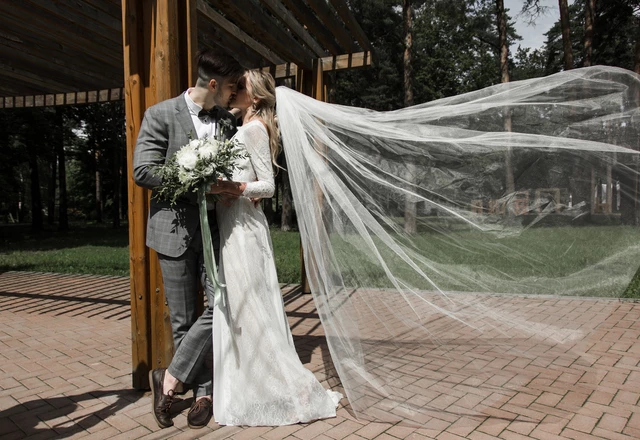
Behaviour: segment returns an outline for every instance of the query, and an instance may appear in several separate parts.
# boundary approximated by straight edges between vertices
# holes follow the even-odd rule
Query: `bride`
[[[222,181],[212,188],[212,193],[224,193],[241,197],[228,206],[220,202],[217,211],[221,240],[220,280],[226,287],[222,306],[215,309],[213,334],[214,342],[214,418],[220,425],[283,425],[336,416],[336,405],[342,396],[338,393],[325,390],[312,373],[303,366],[297,354],[284,310],[280,287],[278,282],[267,220],[262,210],[254,206],[250,198],[270,198],[275,192],[273,167],[279,146],[279,135],[275,113],[275,82],[269,74],[250,70],[239,82],[237,94],[230,105],[242,111],[242,125],[235,137],[248,153],[247,157],[237,163],[232,181]]]
[[[603,305],[589,310],[586,321],[577,321],[578,312],[564,298],[588,296],[619,297],[628,293],[640,258],[640,151],[640,76],[622,69],[599,66],[494,87],[391,112],[380,112],[323,103],[282,87],[277,88],[277,113],[311,288],[334,364],[353,411],[358,417],[385,421],[404,420],[423,425],[433,418],[450,424],[461,417],[532,416],[527,402],[538,399],[536,414],[557,414],[557,408],[544,404],[573,394],[576,382],[565,381],[568,365],[587,365],[593,375],[606,374],[606,365],[594,364],[590,334],[608,328],[609,313]],[[274,121],[273,81],[267,76],[251,71],[234,104],[245,109],[239,137],[250,153],[232,182],[220,182],[218,191],[242,195],[233,205],[218,210],[223,244],[221,275],[229,290],[214,320],[215,374],[214,409],[216,421],[223,424],[281,424],[334,416],[335,402],[298,360],[283,310],[266,222],[261,211],[252,207],[248,196],[267,197],[273,193],[272,161],[279,134]],[[589,393],[598,386],[585,378],[579,382],[582,392]],[[567,399],[563,411],[579,404]]]

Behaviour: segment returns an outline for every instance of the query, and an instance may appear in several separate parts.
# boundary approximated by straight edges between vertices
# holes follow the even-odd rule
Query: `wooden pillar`
[[[132,165],[135,143],[146,108],[160,101],[176,96],[193,82],[195,73],[192,66],[197,46],[195,22],[196,7],[195,0],[122,0],[123,39],[128,182],[131,297],[132,351],[132,382],[135,389],[148,389],[148,370],[168,365],[173,353],[173,346],[168,309],[164,298],[161,274],[156,254],[145,246],[149,202],[149,191],[139,187],[133,181]]]

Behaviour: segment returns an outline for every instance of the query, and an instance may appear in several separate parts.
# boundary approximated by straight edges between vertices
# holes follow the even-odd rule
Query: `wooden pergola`
[[[277,80],[287,79],[297,90],[321,100],[326,100],[327,73],[335,70],[362,67],[371,64],[371,45],[344,0],[3,0],[0,4],[0,108],[32,107],[125,100],[129,191],[129,219],[133,387],[148,388],[147,374],[150,369],[168,365],[174,352],[168,311],[164,298],[161,275],[156,254],[145,246],[149,191],[135,185],[132,178],[132,158],[136,140],[145,109],[151,105],[179,94],[195,82],[194,55],[199,48],[220,47],[232,53],[245,67],[268,69]]]

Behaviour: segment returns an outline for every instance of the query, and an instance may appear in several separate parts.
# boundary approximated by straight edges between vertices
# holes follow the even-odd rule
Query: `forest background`
[[[555,23],[545,35],[546,41],[541,48],[520,47],[517,42],[521,39],[514,27],[514,17],[526,18],[533,23],[545,14],[558,13],[545,10],[538,0],[524,0],[521,10],[505,10],[503,0],[348,0],[349,5],[375,49],[375,65],[365,69],[331,73],[329,102],[386,111],[477,90],[497,83],[544,76],[564,70],[598,64],[622,67],[640,73],[640,0],[576,0],[569,6],[566,0],[559,0],[559,14]],[[17,239],[16,226],[37,237],[44,232],[68,230],[79,224],[103,224],[118,230],[126,230],[127,206],[127,188],[125,123],[123,101],[88,105],[0,110],[0,232],[3,246]],[[286,232],[296,229],[295,214],[287,174],[285,170],[277,174],[277,191],[274,198],[262,201],[265,212],[274,228]]]

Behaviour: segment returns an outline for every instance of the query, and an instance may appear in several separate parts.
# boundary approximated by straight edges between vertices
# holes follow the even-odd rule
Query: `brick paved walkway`
[[[511,308],[553,319],[590,324],[591,332],[579,343],[584,355],[579,363],[564,356],[550,357],[542,353],[543,363],[500,365],[501,369],[512,373],[533,368],[547,372],[515,392],[490,401],[493,417],[464,416],[464,412],[430,410],[420,429],[399,424],[371,423],[356,420],[345,407],[340,407],[337,418],[308,424],[273,428],[218,427],[215,423],[199,431],[190,430],[186,425],[186,411],[175,417],[175,427],[159,431],[150,413],[150,394],[130,389],[130,319],[128,278],[8,272],[0,274],[0,438],[8,440],[26,438],[151,439],[171,438],[184,439],[201,438],[335,440],[426,438],[453,439],[548,439],[561,438],[584,439],[640,439],[640,410],[637,405],[640,398],[640,304],[610,300],[542,298],[516,298],[509,301]],[[290,324],[301,360],[326,384],[336,384],[323,333],[310,296],[300,294],[297,286],[285,286],[283,292]],[[451,383],[451,375],[439,381],[417,382],[406,387],[420,397],[441,388],[458,405],[478,401],[478,393],[471,387],[461,388]],[[190,398],[176,404],[176,410],[189,408]],[[553,375],[539,365],[556,366]]]

